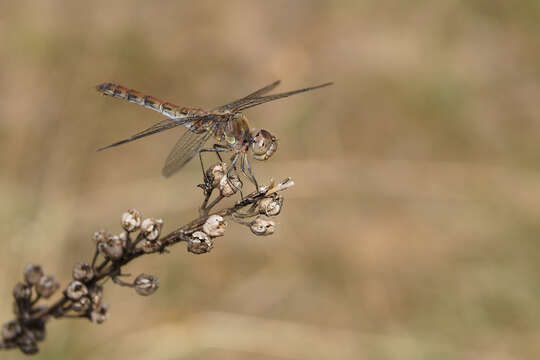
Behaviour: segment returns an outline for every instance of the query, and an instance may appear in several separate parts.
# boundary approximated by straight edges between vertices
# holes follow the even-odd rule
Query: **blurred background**
[[[130,274],[149,273],[159,276],[161,287],[152,297],[137,296],[132,290],[107,284],[105,294],[112,316],[99,327],[84,320],[51,321],[39,359],[94,359],[122,357],[132,359],[537,359],[540,355],[540,91],[540,3],[536,0],[474,0],[418,1],[367,0],[361,1],[183,2],[118,1],[66,2],[0,2],[0,256],[0,320],[11,319],[11,290],[28,262],[40,264],[66,286],[74,263],[92,259],[91,233],[103,228],[119,233],[121,213],[133,206],[149,217],[162,217],[165,233],[195,217],[201,200],[199,165],[195,160],[170,180],[160,177],[161,165],[182,130],[176,129],[101,153],[94,150],[146,128],[162,118],[156,113],[115,99],[97,96],[94,85],[110,80],[180,105],[211,107],[227,103],[277,79],[283,80],[279,92],[335,80],[335,86],[247,110],[252,126],[268,128],[281,139],[279,150],[269,162],[254,164],[259,182],[291,176],[298,185],[284,193],[286,201],[273,237],[258,238],[239,225],[230,226],[225,237],[217,239],[213,253],[201,256],[188,255],[182,243],[165,256],[148,256],[127,267]],[[24,358],[18,351],[1,353],[4,360]]]

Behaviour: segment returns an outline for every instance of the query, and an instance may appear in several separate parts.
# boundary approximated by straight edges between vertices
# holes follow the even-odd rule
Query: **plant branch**
[[[126,231],[117,236],[105,231],[95,232],[93,238],[95,245],[91,264],[81,263],[75,265],[73,271],[73,279],[62,292],[62,296],[50,305],[37,305],[39,300],[48,299],[60,286],[53,276],[45,276],[40,265],[28,265],[24,271],[25,282],[17,284],[13,291],[16,303],[15,310],[15,319],[3,324],[1,349],[9,349],[17,347],[26,354],[32,354],[38,351],[37,342],[44,339],[46,322],[51,318],[86,318],[99,325],[108,318],[108,306],[102,303],[104,283],[110,279],[116,285],[133,288],[141,295],[149,295],[156,291],[159,283],[157,279],[151,275],[141,274],[132,282],[125,282],[120,279],[123,267],[141,256],[167,252],[167,248],[182,242],[186,242],[188,251],[194,254],[208,253],[213,247],[213,238],[223,235],[227,224],[224,219],[228,217],[244,219],[257,216],[255,220],[240,222],[257,235],[267,235],[273,233],[274,223],[268,220],[262,220],[258,214],[264,213],[262,207],[263,201],[274,201],[276,192],[281,191],[291,186],[292,182],[288,179],[276,185],[272,180],[270,185],[261,187],[252,193],[243,197],[233,205],[216,211],[211,211],[226,197],[231,196],[239,190],[230,187],[229,181],[216,182],[200,185],[204,190],[204,198],[199,209],[199,216],[191,221],[160,237],[163,222],[159,219],[145,219],[143,222],[139,211],[132,209],[122,215],[122,227]],[[210,200],[213,190],[221,184],[230,188],[220,190],[213,200]],[[134,241],[130,238],[135,231],[139,232]],[[102,262],[97,261],[102,256]]]

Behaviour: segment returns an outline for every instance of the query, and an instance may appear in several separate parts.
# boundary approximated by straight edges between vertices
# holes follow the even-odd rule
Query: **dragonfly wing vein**
[[[249,99],[253,98],[258,97],[272,90],[276,87],[281,83],[281,80],[278,80],[274,82],[249,94],[242,98],[234,101],[230,103],[219,107],[218,109],[230,109],[234,108],[239,105],[243,104]]]
[[[212,114],[206,114],[204,115],[186,116],[186,117],[175,119],[167,119],[163,120],[140,132],[126,139],[124,139],[104,147],[98,149],[97,151],[101,151],[109,148],[118,146],[141,138],[158,133],[165,130],[173,128],[180,125],[184,125],[185,127],[190,128],[196,123],[200,123],[208,121],[216,117]]]
[[[241,101],[236,101],[232,107],[232,111],[235,112],[241,111],[261,104],[272,101],[291,96],[297,94],[317,89],[328,86],[334,84],[331,82],[319,85],[291,91],[272,95],[255,97],[250,97],[239,100]]]
[[[168,156],[162,171],[163,176],[169,177],[179,170],[193,158],[210,137],[213,133],[213,127],[201,133],[196,133],[189,130],[186,131],[177,142]]]
[[[167,119],[157,123],[146,129],[128,138],[98,149],[97,151],[101,151],[106,149],[120,145],[157,133],[177,126],[183,124],[177,120]]]

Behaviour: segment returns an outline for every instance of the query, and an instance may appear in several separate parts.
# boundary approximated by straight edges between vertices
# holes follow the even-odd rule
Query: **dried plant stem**
[[[26,283],[18,283],[14,289],[16,319],[4,324],[2,331],[3,340],[0,344],[0,349],[20,348],[26,355],[38,352],[37,342],[45,339],[45,324],[51,318],[87,318],[98,324],[106,320],[108,306],[102,303],[103,285],[110,279],[117,285],[134,288],[141,295],[151,295],[158,287],[158,279],[150,275],[141,274],[132,282],[123,281],[118,277],[130,275],[122,273],[123,267],[141,256],[156,253],[162,254],[168,252],[167,248],[182,242],[187,242],[189,253],[202,254],[210,251],[213,247],[213,238],[222,236],[226,225],[224,218],[256,218],[250,221],[242,220],[242,224],[248,226],[255,235],[267,235],[273,233],[274,222],[261,219],[259,215],[268,211],[262,205],[269,201],[278,204],[278,211],[268,216],[278,215],[283,199],[276,194],[294,184],[288,179],[277,185],[273,183],[262,187],[250,194],[243,197],[232,206],[211,212],[226,196],[222,190],[210,201],[212,194],[217,185],[213,185],[205,177],[205,183],[200,186],[204,191],[204,198],[199,210],[199,217],[160,238],[162,221],[158,219],[146,219],[142,221],[138,210],[130,210],[122,216],[122,226],[125,231],[118,237],[104,231],[95,233],[96,248],[92,256],[91,265],[84,263],[76,264],[73,271],[73,280],[62,292],[62,297],[48,306],[38,305],[39,301],[49,298],[59,285],[53,277],[44,275],[40,265],[28,265],[24,272]],[[139,230],[137,237],[132,241],[132,233]],[[36,294],[32,301],[33,289]],[[101,255],[103,259],[98,261]]]
[[[239,210],[255,203],[261,198],[264,197],[264,193],[255,192],[242,199],[233,206],[229,208],[223,209],[213,213],[201,216],[182,226],[163,237],[160,241],[162,245],[160,249],[156,252],[164,252],[165,248],[172,246],[183,241],[187,241],[192,233],[202,228],[202,226],[211,215],[218,215],[224,217],[229,216]],[[121,267],[129,263],[139,257],[147,254],[141,249],[135,249],[131,255],[123,259],[119,262],[112,264],[107,268],[105,268],[109,263],[110,259],[105,259],[101,264],[96,267],[97,271],[96,276],[86,286],[91,286],[103,279],[113,276],[115,271]],[[52,315],[60,308],[67,303],[71,301],[64,292],[63,297],[46,309],[33,315],[31,319],[43,318],[47,316]],[[210,209],[216,205],[219,201],[223,200],[223,196],[219,195],[206,209]],[[143,238],[142,236],[139,240],[140,242]]]

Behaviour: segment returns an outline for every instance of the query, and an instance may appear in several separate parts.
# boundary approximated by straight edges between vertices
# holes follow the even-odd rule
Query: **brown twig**
[[[217,175],[200,186],[204,191],[204,199],[199,209],[199,217],[160,238],[162,223],[161,219],[141,219],[141,214],[136,210],[130,210],[122,215],[122,225],[124,232],[117,236],[105,231],[95,232],[93,238],[96,247],[90,264],[84,263],[76,264],[73,270],[73,279],[62,292],[62,296],[52,304],[39,306],[40,300],[48,299],[60,286],[53,276],[45,276],[40,265],[28,265],[24,272],[25,281],[17,284],[13,290],[15,319],[3,324],[0,349],[11,349],[17,347],[25,354],[33,354],[38,352],[37,343],[45,338],[45,325],[50,318],[86,318],[95,323],[101,323],[108,318],[108,306],[102,303],[104,283],[110,279],[117,285],[135,288],[136,292],[141,295],[149,295],[156,291],[159,284],[158,279],[150,275],[142,274],[136,277],[133,282],[125,282],[117,277],[126,275],[121,272],[124,266],[141,256],[156,253],[165,253],[167,248],[181,242],[186,242],[188,251],[194,254],[208,253],[213,247],[213,239],[223,235],[227,224],[223,218],[234,217],[236,213],[243,219],[241,223],[249,227],[255,235],[268,235],[273,233],[275,224],[271,221],[265,219],[260,215],[273,216],[279,214],[283,200],[277,193],[293,185],[289,178],[276,185],[273,181],[267,186],[263,186],[249,195],[243,197],[232,206],[210,213],[223,199],[236,193],[238,189],[231,186],[229,179],[220,182],[217,176],[221,173],[212,167],[226,165],[222,163],[213,166],[206,172]],[[209,203],[213,189],[219,190],[219,194]],[[138,236],[132,241],[131,235],[138,231]],[[100,255],[104,259],[97,266]],[[249,207],[247,212],[240,211]]]

